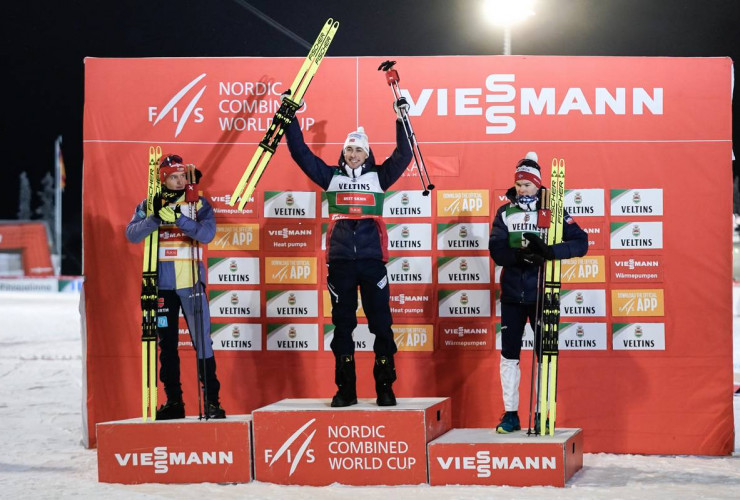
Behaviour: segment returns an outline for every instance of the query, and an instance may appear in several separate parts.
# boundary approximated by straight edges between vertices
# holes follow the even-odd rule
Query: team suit
[[[185,193],[170,191],[163,187],[164,205],[173,209],[177,216],[173,223],[165,223],[155,214],[146,216],[146,200],[138,205],[133,216],[126,229],[127,239],[133,243],[141,242],[155,230],[159,230],[158,271],[158,304],[157,319],[160,354],[160,376],[167,398],[167,403],[158,410],[157,419],[179,418],[184,415],[180,374],[178,314],[181,308],[198,358],[199,378],[203,384],[206,414],[211,418],[222,418],[224,413],[219,404],[220,384],[216,375],[216,364],[210,336],[210,312],[203,279],[205,272],[201,259],[202,251],[191,244],[191,239],[206,245],[214,238],[216,229],[214,213],[208,201],[202,196],[194,203],[185,202]],[[197,269],[195,277],[192,256],[197,252]]]
[[[309,178],[327,193],[330,222],[326,235],[327,247],[328,285],[332,306],[332,321],[335,327],[331,348],[336,358],[336,381],[341,391],[343,381],[349,386],[344,399],[354,400],[354,342],[351,334],[357,325],[357,287],[359,286],[363,306],[369,329],[375,336],[373,348],[376,358],[375,372],[377,389],[379,379],[391,379],[387,388],[395,379],[393,356],[398,350],[393,337],[389,285],[385,264],[388,260],[386,227],[382,218],[384,193],[403,174],[411,159],[411,150],[401,122],[396,121],[396,148],[388,159],[377,165],[362,128],[357,131],[362,134],[368,155],[363,166],[351,169],[341,153],[338,166],[330,166],[311,152],[305,142],[298,123],[294,121],[286,130],[287,142],[292,158]],[[340,401],[333,401],[333,406],[347,406]],[[378,366],[378,362],[388,365],[388,370]]]
[[[510,202],[500,207],[495,215],[489,241],[490,255],[496,264],[503,267],[500,280],[501,286],[501,323],[502,343],[500,373],[505,412],[514,414],[518,411],[520,372],[519,362],[525,325],[528,320],[535,333],[535,345],[539,343],[541,325],[537,324],[536,308],[538,288],[538,274],[543,271],[543,259],[566,259],[585,255],[588,247],[588,236],[566,212],[564,218],[562,242],[551,246],[541,243],[547,247],[547,256],[533,257],[526,233],[542,236],[542,230],[537,227],[538,213],[534,205],[523,208],[517,202],[515,191],[512,187],[507,193]],[[518,416],[513,430],[518,430]]]

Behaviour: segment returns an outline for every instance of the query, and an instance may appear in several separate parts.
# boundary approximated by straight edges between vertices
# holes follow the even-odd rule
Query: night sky
[[[61,2],[15,2],[4,4],[2,16],[4,98],[1,139],[4,178],[0,220],[17,219],[19,174],[26,170],[34,192],[41,190],[41,178],[54,169],[54,139],[62,134],[68,185],[63,196],[63,274],[81,274],[81,227],[82,125],[85,57],[160,57],[306,56],[307,49],[247,9],[247,3],[306,41],[312,41],[328,16],[341,20],[341,27],[329,51],[329,56],[416,55],[493,55],[502,54],[503,31],[485,23],[480,13],[481,0],[303,1],[212,0],[208,1],[140,0],[103,1],[69,0]],[[728,56],[735,60],[740,51],[740,0],[538,0],[534,16],[512,30],[512,54],[519,55],[669,56],[703,57]],[[34,194],[33,208],[39,203]]]

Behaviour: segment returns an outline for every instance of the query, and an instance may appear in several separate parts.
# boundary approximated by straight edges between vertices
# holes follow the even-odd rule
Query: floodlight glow
[[[483,5],[483,12],[487,20],[493,24],[503,26],[510,26],[527,18],[535,14],[533,9],[535,2],[534,0],[484,0]]]

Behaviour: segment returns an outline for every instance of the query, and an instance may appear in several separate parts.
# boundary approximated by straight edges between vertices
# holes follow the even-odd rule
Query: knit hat
[[[368,155],[370,154],[369,147],[368,136],[365,134],[364,127],[360,126],[357,130],[349,133],[346,139],[344,144],[343,149],[345,149],[349,146],[360,147]]]
[[[168,176],[174,173],[186,173],[186,166],[180,156],[175,154],[169,154],[162,157],[159,170],[160,182],[164,183]]]
[[[516,167],[515,176],[515,181],[522,180],[526,180],[532,182],[537,188],[541,188],[541,180],[540,167],[537,162],[539,158],[535,152],[528,152],[525,157],[525,158],[519,161]]]

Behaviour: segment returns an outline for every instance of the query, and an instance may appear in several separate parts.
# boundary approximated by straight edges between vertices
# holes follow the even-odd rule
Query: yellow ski
[[[148,415],[152,420],[156,420],[157,390],[157,316],[158,284],[157,278],[159,231],[155,230],[144,240],[144,251],[141,300],[142,318],[142,419],[146,421]],[[155,207],[155,200],[158,200],[161,189],[159,177],[159,161],[162,154],[160,147],[149,147],[149,163],[148,186],[146,209],[147,216],[154,214],[159,207]]]
[[[290,96],[284,99],[280,107],[273,117],[272,122],[251,159],[229,200],[229,205],[234,206],[239,200],[238,209],[242,210],[252,195],[258,182],[284,134],[286,128],[295,117],[295,113],[300,106],[304,95],[332,41],[340,23],[330,18],[326,22],[304,61],[289,90]]]

